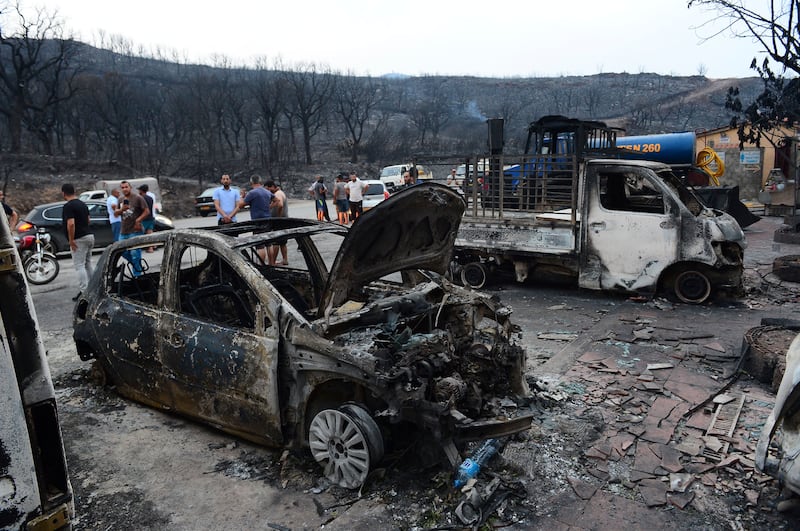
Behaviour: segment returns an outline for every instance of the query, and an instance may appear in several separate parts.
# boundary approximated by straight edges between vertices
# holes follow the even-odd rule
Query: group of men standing
[[[237,222],[236,214],[245,206],[249,206],[251,219],[260,219],[288,217],[288,201],[284,192],[271,179],[262,184],[260,176],[254,174],[250,179],[251,188],[246,194],[232,188],[230,175],[221,176],[221,186],[214,191],[213,198],[219,226]],[[108,218],[112,228],[114,242],[153,232],[156,212],[155,197],[150,191],[147,184],[140,185],[136,194],[128,181],[122,181],[118,189],[112,189],[106,201]],[[72,300],[77,300],[87,288],[92,272],[91,251],[94,246],[94,236],[90,230],[89,210],[86,204],[77,197],[74,186],[66,182],[62,187],[62,194],[66,202],[62,212],[63,227],[68,238],[74,266],[78,276],[79,292]],[[339,223],[344,224],[354,221],[361,215],[363,196],[369,186],[360,180],[355,172],[350,172],[349,181],[341,174],[336,177],[333,193]],[[288,265],[288,253],[286,241],[279,242],[269,247],[256,250],[263,261],[275,266],[280,253],[282,265]],[[319,176],[310,190],[317,202],[318,219],[330,221],[326,201],[327,190],[323,177]],[[126,250],[125,257],[131,264],[134,277],[143,274],[141,264],[141,249]],[[147,252],[155,251],[151,246]]]
[[[333,198],[337,213],[337,221],[341,224],[345,225],[356,220],[363,212],[363,203],[364,193],[368,190],[368,185],[359,179],[356,172],[351,172],[347,181],[343,174],[336,175],[333,193]],[[326,200],[327,190],[322,176],[317,176],[317,180],[308,191],[314,197],[315,201],[318,221],[330,221]]]
[[[249,206],[251,219],[263,219],[283,217],[288,217],[288,201],[285,194],[272,179],[262,184],[260,175],[252,175],[250,179],[251,189],[245,194],[232,188],[230,176],[226,174],[221,177],[221,186],[215,190],[212,196],[217,214],[218,226],[237,222],[236,215],[244,206]],[[263,248],[256,249],[261,260],[272,265],[276,265],[279,252],[282,260],[281,265],[288,265],[288,251],[286,242],[282,241],[270,246],[269,249]]]
[[[69,243],[73,264],[77,274],[79,291],[72,299],[77,300],[86,289],[92,274],[91,253],[94,246],[95,237],[90,228],[90,217],[87,205],[77,197],[74,186],[70,183],[66,183],[61,186],[62,195],[65,201],[62,211],[62,225]],[[139,194],[133,193],[132,187],[128,181],[122,181],[119,189],[113,189],[105,202],[115,241],[152,232],[154,227],[155,198],[148,194],[148,188],[146,184],[139,187]],[[134,276],[142,275],[141,260],[141,251],[137,249],[127,252],[126,257],[131,264]]]

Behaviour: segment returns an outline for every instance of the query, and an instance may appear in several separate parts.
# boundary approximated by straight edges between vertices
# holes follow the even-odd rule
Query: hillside
[[[222,62],[214,67],[136,56],[128,49],[104,50],[71,40],[68,47],[45,42],[40,54],[64,54],[60,69],[44,69],[18,89],[28,99],[16,121],[8,93],[0,93],[0,126],[9,133],[0,137],[0,153],[53,157],[42,162],[41,179],[61,175],[47,169],[54,159],[78,168],[97,165],[108,170],[184,179],[200,188],[227,172],[241,181],[254,172],[280,180],[288,190],[302,194],[303,184],[318,172],[328,177],[351,168],[373,176],[380,166],[413,160],[442,166],[434,171],[441,174],[465,156],[483,152],[486,147],[486,118],[505,118],[506,152],[521,151],[529,122],[550,114],[606,121],[633,134],[712,129],[729,123],[731,116],[724,106],[728,88],[738,86],[744,100],[752,99],[762,88],[757,78],[711,80],[702,76],[677,77],[650,73],[614,73],[546,78],[501,78],[425,76],[356,77],[310,64],[290,70],[277,63],[241,68]],[[10,55],[0,49],[0,66],[10,73]],[[13,161],[2,159],[8,174],[16,172]]]

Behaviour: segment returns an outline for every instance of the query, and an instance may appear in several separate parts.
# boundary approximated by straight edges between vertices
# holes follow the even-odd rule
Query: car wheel
[[[336,410],[332,409],[321,410],[310,423],[308,438],[310,449],[313,457],[323,468],[326,478],[333,483],[346,488],[359,488],[364,482],[371,467],[381,456],[376,455],[379,449],[382,454],[383,447],[381,438],[380,448],[376,447],[376,434],[380,439],[378,427],[366,411],[356,405],[348,405]]]
[[[462,268],[460,277],[463,284],[464,285],[474,289],[479,289],[485,286],[487,278],[486,268],[479,262],[472,262],[467,264]]]
[[[201,211],[199,214],[200,216],[204,218],[208,216],[209,214],[209,212],[205,211]]]
[[[706,301],[710,295],[712,290],[712,286],[710,281],[704,273],[695,269],[686,269],[675,276],[673,287],[675,295],[680,301],[691,304],[700,304]]]

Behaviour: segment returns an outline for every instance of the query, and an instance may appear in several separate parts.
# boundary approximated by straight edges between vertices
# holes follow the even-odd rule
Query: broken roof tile
[[[684,469],[683,465],[680,462],[680,452],[672,447],[667,446],[663,448],[661,458],[661,467],[671,472],[676,473]]]
[[[686,437],[678,444],[675,447],[677,450],[688,455],[695,456],[700,455],[705,445],[702,440],[694,437]]]
[[[718,386],[716,383],[713,388],[709,386],[703,387],[682,382],[671,377],[671,378],[664,383],[664,388],[684,400],[688,402],[693,406],[703,403],[707,400]]]
[[[726,352],[726,348],[718,342],[714,342],[701,345],[705,348],[713,350],[719,352],[724,353]]]
[[[649,474],[655,474],[656,469],[660,468],[661,460],[660,456],[655,453],[652,445],[640,442],[636,446],[636,448],[633,469]]]
[[[680,509],[684,509],[694,499],[695,493],[690,491],[691,492],[677,493],[671,492],[667,493],[666,497],[668,502],[673,505]]]
[[[569,483],[576,495],[583,500],[587,500],[591,498],[597,490],[597,488],[590,484],[586,482],[576,478],[569,477],[568,480]]]
[[[658,419],[663,419],[669,416],[672,411],[680,402],[664,397],[657,397],[651,406],[648,413],[648,417],[652,417]]]
[[[648,507],[652,507],[664,505],[666,502],[667,484],[658,480],[649,480],[645,479],[639,482],[638,489]]]
[[[665,363],[661,362],[663,363],[651,363],[647,364],[646,370],[649,371],[667,369],[671,369],[675,367],[675,365],[671,363]]]
[[[583,354],[578,360],[583,363],[592,363],[600,361],[605,359],[611,356],[610,354],[590,351]]]

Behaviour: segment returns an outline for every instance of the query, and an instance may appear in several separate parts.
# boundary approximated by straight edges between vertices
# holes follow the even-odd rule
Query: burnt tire
[[[710,297],[712,290],[712,285],[707,275],[698,269],[688,268],[678,272],[673,278],[672,288],[676,298],[684,303],[693,304],[700,304],[706,301]]]
[[[775,259],[773,263],[773,273],[782,280],[792,282],[796,282],[800,283],[800,255],[787,255]]]
[[[461,270],[460,277],[463,285],[467,286],[474,289],[479,289],[485,286],[488,278],[486,268],[481,262],[472,262],[465,265]]]

